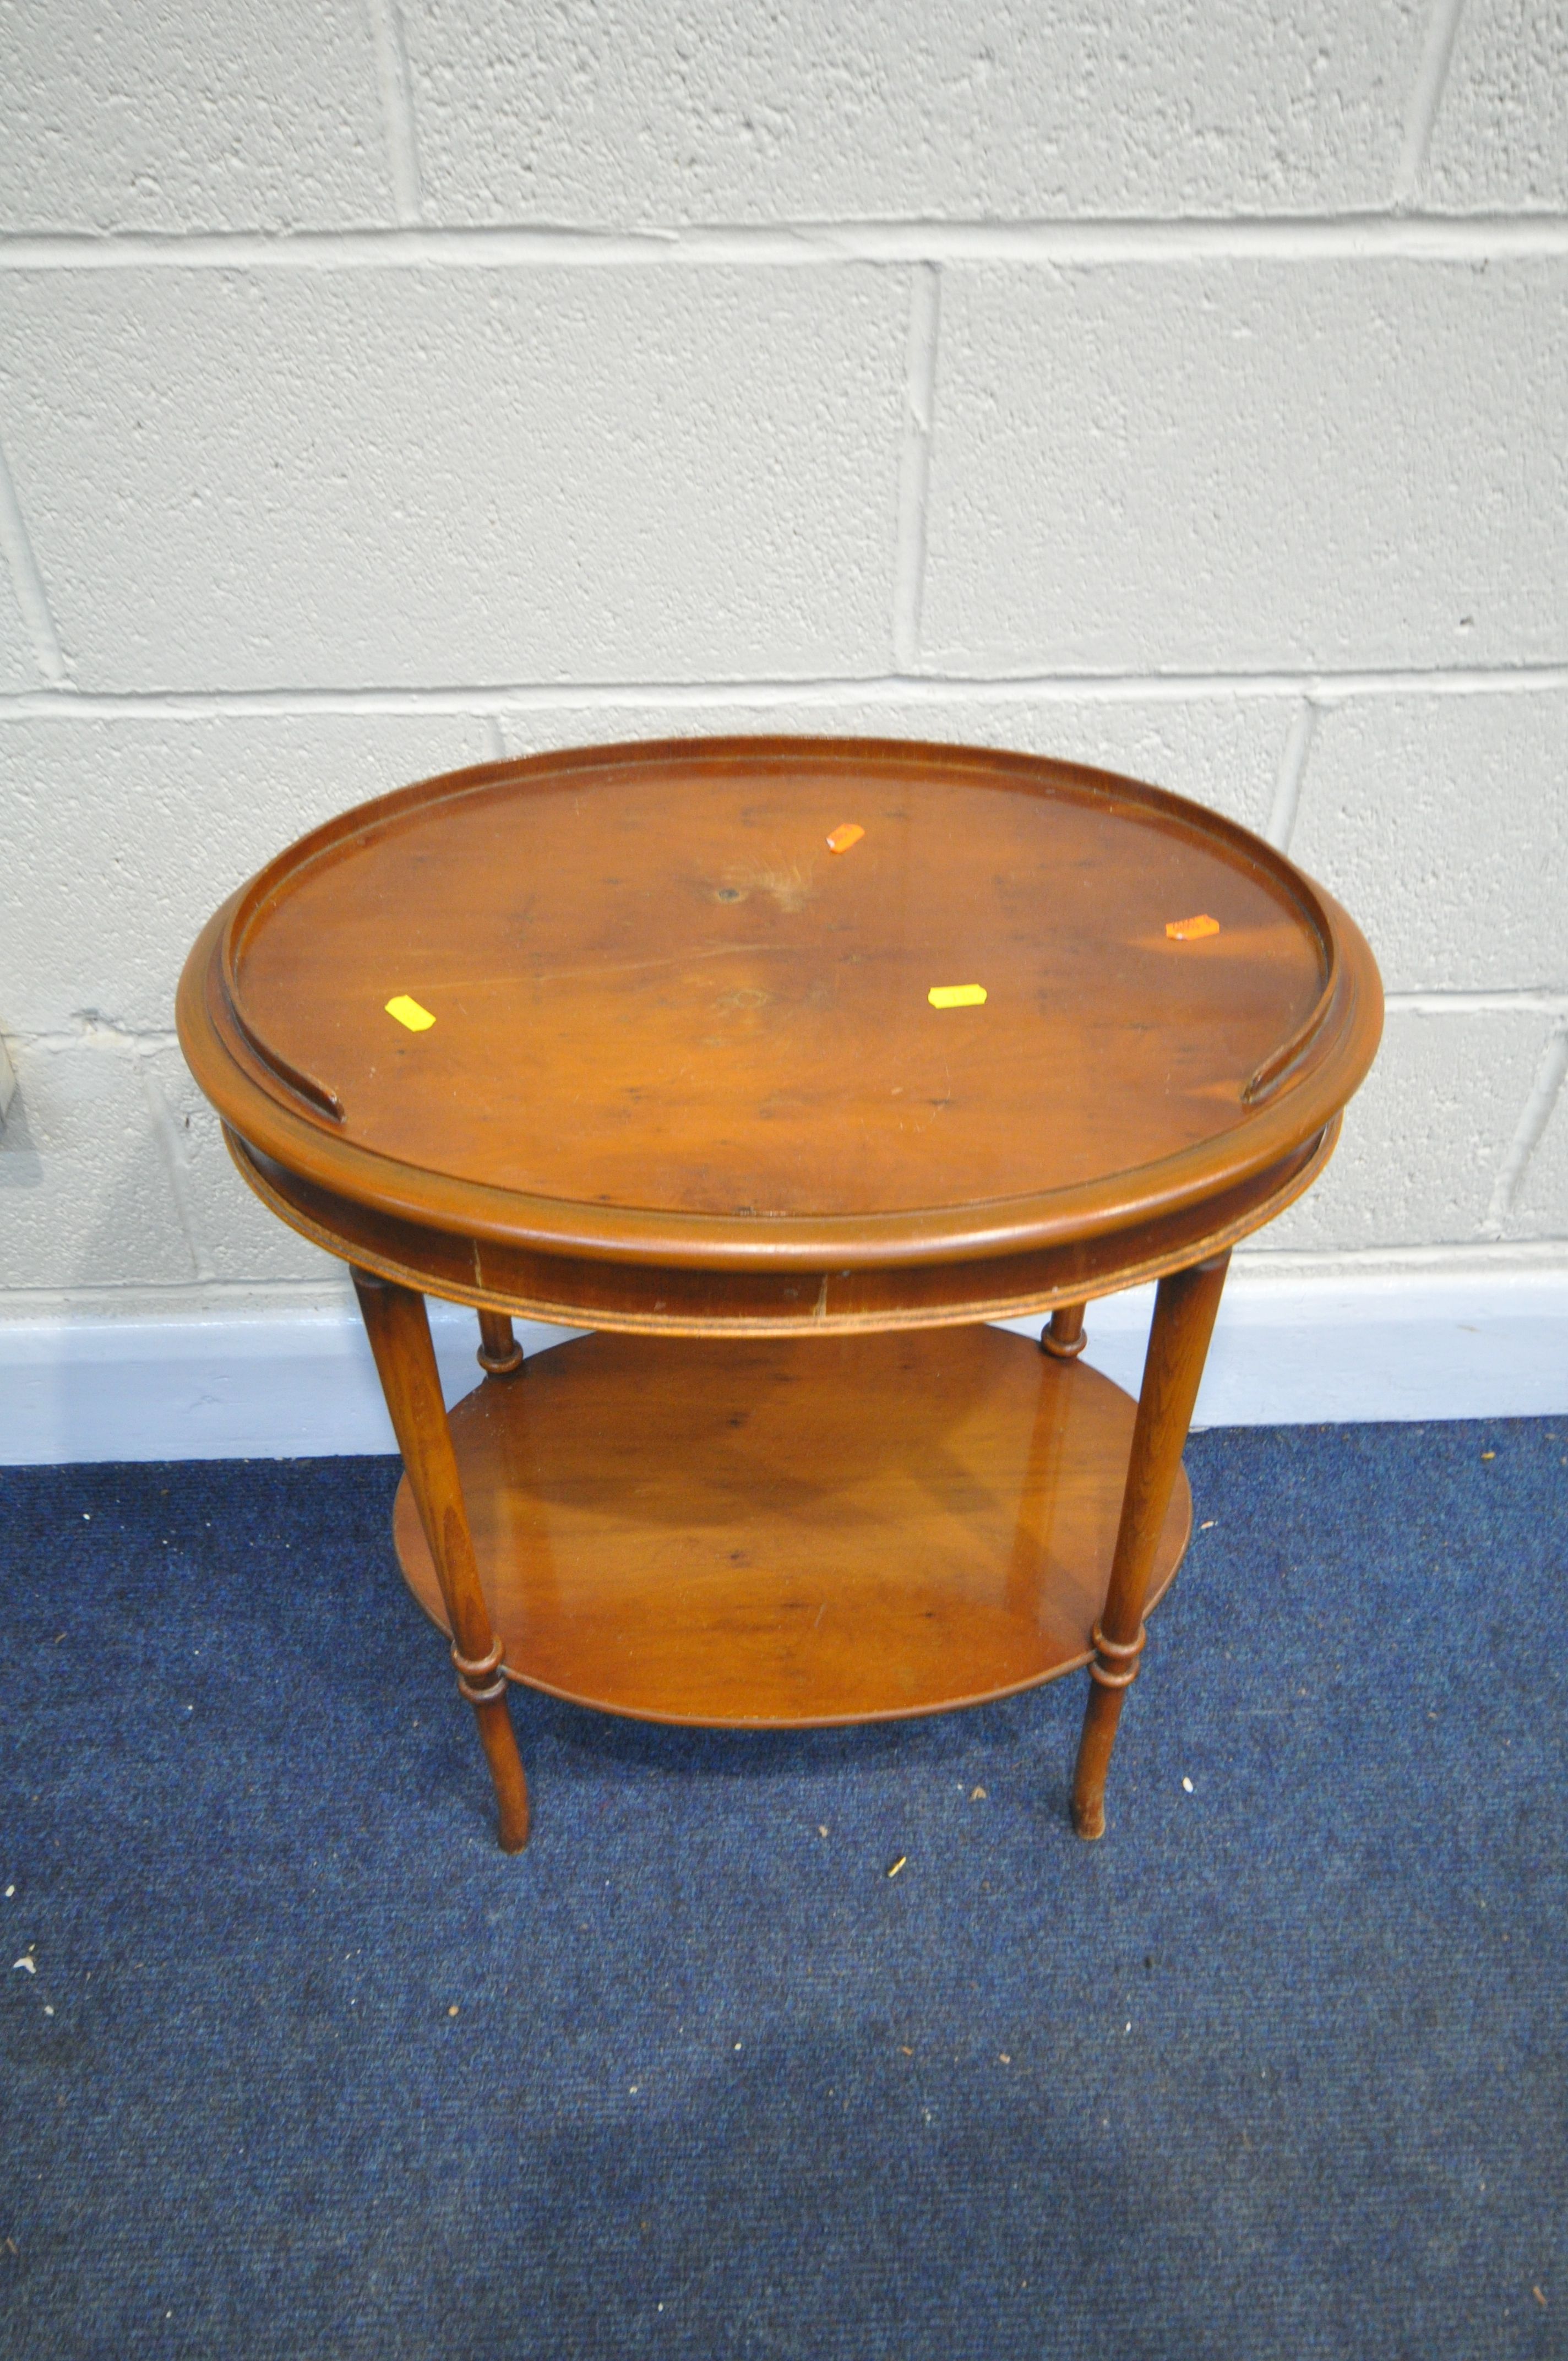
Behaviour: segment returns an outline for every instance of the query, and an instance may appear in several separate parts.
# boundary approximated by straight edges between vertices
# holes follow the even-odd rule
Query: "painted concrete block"
[[[1388,990],[1483,990],[1515,987],[1568,988],[1568,692],[1435,697],[1416,695],[1359,699],[1321,716],[1312,740],[1290,853],[1351,908],[1374,945]]]
[[[228,1154],[217,1116],[199,1091],[178,1049],[170,1047],[145,1059],[148,1072],[169,1110],[172,1153],[177,1159],[187,1221],[206,1276],[225,1282],[263,1283],[273,1280],[316,1281],[329,1286],[345,1266],[285,1224],[247,1188]]]
[[[51,1031],[91,1011],[132,1032],[170,1028],[179,972],[196,933],[219,903],[293,838],[350,806],[433,773],[489,759],[495,741],[483,723],[462,716],[351,715],[19,720],[0,723],[0,808],[6,815],[6,925],[0,931],[0,1026],[26,1033]]]
[[[908,294],[906,274],[849,267],[830,273],[507,270],[252,274],[143,272],[20,276],[0,319],[0,384],[13,461],[61,632],[84,686],[383,686],[885,668]]]
[[[1464,1243],[1477,1236],[1529,1092],[1552,1020],[1537,1011],[1434,1016],[1396,1011],[1389,1014],[1377,1062],[1348,1110],[1337,1155],[1311,1192],[1270,1226],[1260,1243],[1271,1248],[1343,1249]]]
[[[139,0],[134,7],[106,8],[97,0],[4,0],[0,7],[0,223],[9,229],[159,230],[378,224],[392,218],[374,49],[366,13],[350,0],[312,0],[311,6],[246,6],[243,0]]]
[[[15,693],[39,686],[39,678],[32,650],[12,588],[8,573],[0,566],[0,694]]]
[[[1464,267],[1358,262],[1314,267],[1252,264],[1049,274],[1006,268],[944,272],[928,527],[923,658],[931,668],[960,671],[1427,666],[1562,660],[1568,603],[1568,538],[1562,531],[1561,454],[1568,439],[1568,264]]]
[[[1559,1080],[1554,1104],[1543,1131],[1520,1178],[1504,1235],[1509,1238],[1568,1240],[1568,1079]]]
[[[1422,193],[1434,210],[1559,210],[1568,203],[1568,14],[1558,0],[1465,0],[1444,93],[1433,127]]]
[[[875,0],[794,0],[783,8],[693,9],[678,0],[612,0],[592,8],[543,10],[518,0],[410,0],[403,9],[427,204],[442,219],[623,225],[884,216],[1010,218],[1095,213],[1242,212],[1371,206],[1385,200],[1396,179],[1405,99],[1420,60],[1425,9],[1414,0],[1370,9],[1348,0],[1214,0],[1202,9],[1131,9],[1102,0],[1069,10],[989,0],[963,8],[892,8]]]
[[[18,1088],[0,1137],[0,1290],[32,1290],[192,1281],[197,1262],[183,1229],[155,1127],[156,1111],[134,1053],[85,1039],[81,1044],[51,1050],[12,1042]]]
[[[508,751],[519,754],[622,739],[788,733],[881,737],[986,745],[1054,755],[1151,781],[1260,830],[1268,817],[1278,763],[1295,708],[1293,700],[1199,697],[1177,701],[1042,697],[1027,701],[989,699],[979,690],[939,705],[846,697],[836,700],[663,705],[652,702],[592,708],[572,705],[505,716],[503,725]]]

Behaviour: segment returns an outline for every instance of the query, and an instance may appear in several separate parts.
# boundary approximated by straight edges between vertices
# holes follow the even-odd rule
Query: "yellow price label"
[[[411,1032],[422,1032],[432,1027],[436,1020],[433,1015],[409,994],[398,994],[385,1003],[385,1012]]]

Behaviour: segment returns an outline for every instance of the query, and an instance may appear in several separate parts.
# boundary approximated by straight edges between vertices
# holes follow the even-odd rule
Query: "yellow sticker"
[[[1222,930],[1219,922],[1205,913],[1191,917],[1168,923],[1165,930],[1168,938],[1181,942],[1213,936]]]
[[[970,984],[934,986],[929,989],[927,995],[929,1005],[938,1009],[981,1005],[988,999],[985,988],[979,984]]]
[[[836,854],[844,853],[864,837],[865,829],[858,824],[848,821],[835,828],[826,840],[828,850]]]
[[[430,1028],[436,1020],[432,1014],[408,994],[397,994],[385,1005],[385,1011],[398,1022],[412,1032],[422,1032]]]

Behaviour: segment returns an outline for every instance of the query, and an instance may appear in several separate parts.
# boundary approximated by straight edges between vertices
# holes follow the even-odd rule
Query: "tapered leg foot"
[[[1075,1833],[1084,1840],[1096,1840],[1103,1838],[1106,1828],[1103,1797],[1103,1783],[1102,1779],[1101,1793],[1091,1797],[1081,1797],[1075,1788],[1072,1809]]]
[[[507,1680],[501,1669],[502,1643],[495,1639],[482,1657],[468,1658],[454,1643],[451,1653],[459,1691],[474,1708],[480,1739],[491,1773],[499,1807],[499,1839],[501,1850],[510,1853],[523,1849],[529,1836],[530,1814],[527,1786],[510,1718]]]
[[[1107,1640],[1102,1624],[1095,1625],[1096,1655],[1090,1667],[1091,1685],[1085,1712],[1074,1776],[1072,1810],[1076,1833],[1087,1839],[1097,1839],[1105,1834],[1104,1790],[1124,1691],[1136,1676],[1145,1637],[1142,1628],[1135,1642],[1124,1648]]]
[[[529,1839],[531,1818],[527,1784],[517,1745],[508,1698],[504,1696],[475,1708],[479,1734],[492,1778],[499,1808],[499,1846],[509,1854],[521,1850]]]
[[[1136,1676],[1144,1643],[1143,1608],[1157,1547],[1190,1425],[1229,1261],[1228,1253],[1159,1281],[1105,1607],[1093,1632],[1095,1652],[1075,1772],[1072,1806],[1075,1828],[1082,1839],[1099,1839],[1105,1831],[1104,1790],[1124,1691]]]

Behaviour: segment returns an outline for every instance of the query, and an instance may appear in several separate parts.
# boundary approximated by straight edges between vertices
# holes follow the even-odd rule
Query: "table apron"
[[[1341,1126],[1337,1115],[1313,1139],[1266,1171],[1181,1211],[1113,1233],[1018,1254],[932,1264],[809,1271],[662,1267],[561,1255],[453,1234],[357,1204],[291,1172],[225,1126],[230,1153],[247,1184],[289,1226],[344,1260],[440,1298],[566,1326],[679,1335],[841,1333],[962,1324],[1026,1315],[1118,1291],[1204,1260],[1265,1224],[1306,1191],[1330,1159]]]

